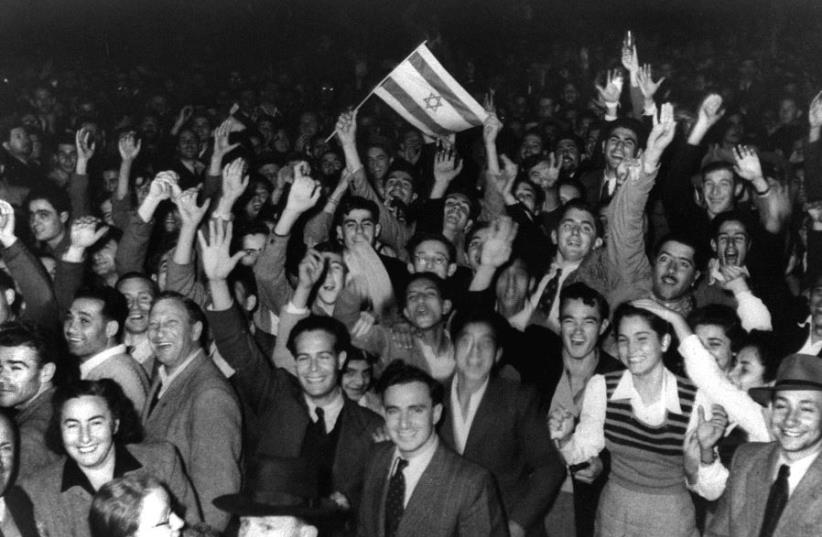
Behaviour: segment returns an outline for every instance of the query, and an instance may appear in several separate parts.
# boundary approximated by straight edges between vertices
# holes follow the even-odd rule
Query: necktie
[[[160,393],[162,389],[162,382],[157,388],[150,402],[149,407],[149,414],[151,414],[155,408],[159,400]]]
[[[320,407],[316,407],[315,412],[317,419],[315,424],[317,431],[321,436],[325,436],[327,434],[326,429],[324,417],[324,410]]]
[[[555,275],[549,280],[539,301],[539,309],[548,317],[551,311],[553,303],[556,297],[562,272],[562,269],[558,268]]]
[[[770,490],[765,509],[764,517],[759,537],[769,537],[773,534],[783,510],[788,501],[789,491],[788,479],[790,474],[789,466],[785,465],[781,465],[776,479],[772,485]]]
[[[408,461],[401,458],[397,460],[396,470],[390,479],[385,502],[385,537],[394,537],[397,530],[404,511],[405,483],[405,479],[403,471],[408,466]]]

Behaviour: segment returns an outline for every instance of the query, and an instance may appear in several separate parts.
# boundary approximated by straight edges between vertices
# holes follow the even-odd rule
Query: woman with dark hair
[[[154,477],[147,474],[133,474],[110,481],[101,487],[95,494],[88,517],[91,537],[178,537],[185,523],[173,510],[169,494],[161,482]]]
[[[176,449],[169,443],[138,443],[143,435],[136,412],[118,384],[108,378],[95,381],[79,381],[58,390],[54,398],[54,409],[50,440],[60,439],[58,447],[65,456],[28,478],[21,485],[31,498],[35,506],[35,519],[46,536],[53,537],[86,537],[90,536],[87,515],[95,492],[115,478],[133,475],[149,475],[164,481],[184,512],[189,523],[198,524],[201,520],[200,510]]]
[[[574,415],[563,408],[555,410],[550,417],[550,431],[572,471],[576,465],[585,465],[607,447],[611,456],[611,470],[597,509],[596,536],[631,535],[637,537],[665,535],[680,537],[698,537],[695,512],[688,488],[710,500],[721,494],[728,471],[716,460],[707,461],[699,455],[712,452],[728,421],[706,403],[705,397],[688,379],[674,374],[665,367],[662,357],[671,344],[671,328],[663,319],[648,310],[624,303],[614,313],[619,358],[628,369],[594,376],[586,386],[579,423],[574,431]]]

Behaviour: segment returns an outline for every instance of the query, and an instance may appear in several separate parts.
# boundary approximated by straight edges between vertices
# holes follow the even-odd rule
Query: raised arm
[[[784,188],[780,188],[779,182],[775,180],[770,181],[765,178],[762,171],[760,160],[756,152],[751,146],[735,146],[733,151],[735,164],[734,169],[739,176],[750,184],[755,194],[754,201],[759,211],[760,220],[764,228],[770,233],[775,234],[779,233],[790,216],[790,201],[786,199],[786,193]]]
[[[95,144],[92,139],[90,131],[84,128],[76,131],[75,140],[77,151],[77,159],[75,171],[70,180],[68,189],[72,210],[73,216],[81,216],[91,214],[91,209],[88,193],[88,187],[89,183],[87,167],[90,160],[93,156],[95,152]]]
[[[214,132],[214,141],[212,154],[204,183],[203,196],[209,198],[219,193],[223,167],[223,161],[225,156],[240,144],[229,144],[229,137],[236,122],[231,116],[221,124]]]
[[[805,154],[805,175],[804,180],[806,196],[808,202],[813,202],[822,200],[822,141],[820,141],[820,131],[822,131],[822,92],[819,92],[814,98],[810,104],[808,113],[809,127],[809,132]]]
[[[118,150],[121,157],[121,163],[118,176],[118,183],[115,198],[118,200],[123,200],[129,195],[129,190],[131,171],[134,163],[141,150],[141,140],[137,139],[134,133],[130,131],[122,135],[118,141]]]
[[[117,271],[119,275],[134,271],[142,273],[153,226],[153,216],[159,204],[163,201],[179,195],[178,178],[177,174],[171,171],[164,171],[157,174],[150,186],[148,194],[139,207],[136,214],[131,216],[119,245],[115,261]]]
[[[54,298],[54,294],[51,281],[37,258],[18,239],[15,233],[15,214],[11,205],[6,200],[0,200],[0,243],[3,247],[2,256],[11,276],[17,284],[26,306],[22,317],[41,324],[49,330],[55,330],[59,325],[59,315]]]
[[[194,239],[199,225],[207,211],[210,202],[207,198],[200,207],[196,203],[200,188],[188,189],[175,198],[174,202],[179,211],[181,219],[181,226],[177,244],[169,261],[166,288],[171,291],[175,291],[194,300],[200,307],[205,307],[207,295],[203,286],[196,278],[196,268],[193,262],[193,249]]]

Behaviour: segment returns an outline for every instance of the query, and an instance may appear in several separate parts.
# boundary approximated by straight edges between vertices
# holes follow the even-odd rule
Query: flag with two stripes
[[[481,105],[449,74],[423,42],[374,89],[373,93],[382,99],[401,116],[428,136],[435,137],[447,137],[451,134],[481,125],[488,115]]]

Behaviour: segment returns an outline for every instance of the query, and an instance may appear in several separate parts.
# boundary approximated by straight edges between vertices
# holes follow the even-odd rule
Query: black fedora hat
[[[767,405],[771,400],[774,394],[779,391],[794,390],[811,390],[822,391],[822,359],[816,356],[803,354],[791,354],[784,358],[779,367],[773,386],[761,387],[749,389],[749,393],[754,400],[763,405]]]
[[[330,499],[319,498],[317,468],[304,458],[290,458],[267,456],[258,456],[249,465],[248,484],[244,493],[220,496],[213,501],[214,505],[221,510],[240,516],[260,517],[265,516],[294,516],[311,520],[336,518],[344,516],[347,512]]]

